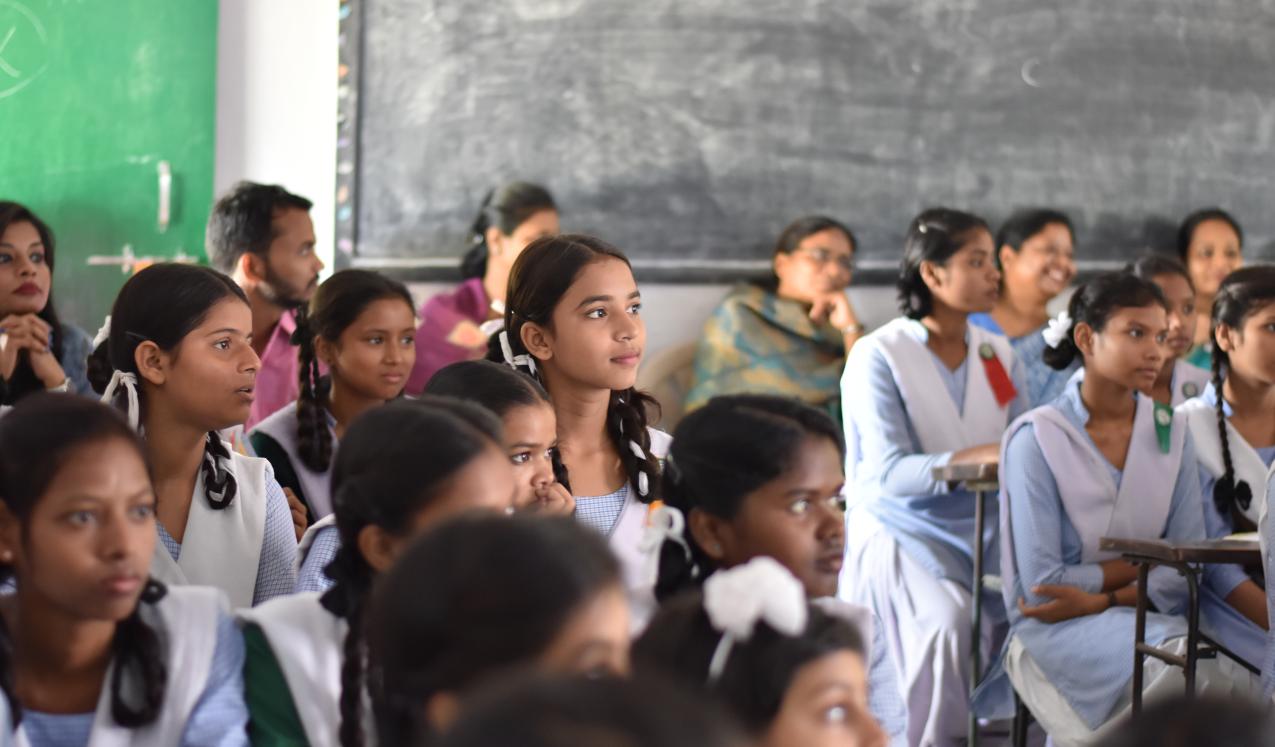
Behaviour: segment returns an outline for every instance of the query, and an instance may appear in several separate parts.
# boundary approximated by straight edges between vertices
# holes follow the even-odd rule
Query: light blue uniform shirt
[[[1045,327],[1043,326],[1023,336],[1008,339],[1018,360],[1024,367],[1028,401],[1030,408],[1051,402],[1061,394],[1067,382],[1081,365],[1079,357],[1065,370],[1056,370],[1045,364],[1042,354],[1046,347],[1042,333]],[[969,316],[970,323],[998,334],[1005,335],[1001,327],[989,314],[980,313]]]
[[[946,482],[936,482],[931,469],[948,464],[953,453],[924,453],[889,364],[880,350],[873,350],[866,372],[846,371],[842,400],[848,438],[857,438],[859,454],[852,502],[861,503],[881,522],[908,555],[939,578],[953,580],[969,589],[973,576],[974,493],[963,489],[952,491]],[[931,359],[958,411],[963,411],[966,380],[973,360],[973,375],[984,375],[976,353],[973,349],[954,371],[932,354]],[[999,567],[995,497],[986,498],[985,572],[995,574]],[[1028,409],[1022,363],[1016,360],[1009,371],[1019,395],[1008,406],[1009,422]],[[928,338],[928,330],[918,321],[907,328],[923,346]],[[992,609],[993,619],[1003,618],[1001,611]]]

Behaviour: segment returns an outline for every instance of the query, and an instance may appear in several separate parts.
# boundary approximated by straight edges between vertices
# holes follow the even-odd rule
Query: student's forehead
[[[577,302],[586,297],[598,295],[610,295],[620,298],[625,298],[638,290],[634,277],[628,265],[617,259],[608,257],[590,263],[582,269],[563,298],[569,301],[573,299]]]
[[[247,304],[235,297],[227,296],[214,303],[197,329],[204,331],[229,327],[247,330],[251,328],[251,311]]]

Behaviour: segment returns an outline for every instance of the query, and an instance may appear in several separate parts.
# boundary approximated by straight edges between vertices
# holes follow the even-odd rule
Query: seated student
[[[251,310],[243,291],[230,278],[206,267],[162,263],[142,270],[126,281],[114,303],[108,337],[90,359],[90,377],[105,402],[121,407],[143,435],[158,502],[156,527],[160,537],[151,573],[169,585],[209,585],[225,591],[233,608],[247,607],[291,591],[295,580],[296,536],[287,500],[267,461],[235,453],[217,432],[245,420],[252,405],[259,359],[249,343],[252,327]]]
[[[537,379],[549,394],[556,412],[559,453],[570,474],[577,519],[609,537],[637,609],[636,617],[642,619],[651,601],[650,579],[643,574],[648,553],[640,546],[649,505],[654,499],[660,459],[668,450],[669,435],[648,427],[648,413],[656,406],[652,397],[634,388],[646,338],[641,312],[641,296],[627,258],[617,249],[596,237],[564,235],[535,241],[517,258],[511,271],[503,330],[492,336],[487,358],[502,362]]]
[[[1262,519],[1263,500],[1268,485],[1275,484],[1275,268],[1268,265],[1239,269],[1226,278],[1216,292],[1210,323],[1214,331],[1213,380],[1199,398],[1182,405],[1199,461],[1206,533],[1211,538],[1221,538],[1237,532],[1256,531]],[[1254,666],[1261,666],[1268,623],[1264,590],[1252,581],[1240,567],[1207,566],[1212,572],[1202,590],[1201,607],[1209,633],[1220,643]]]
[[[807,599],[802,583],[772,557],[758,556],[735,568],[716,572],[704,581],[702,591],[683,595],[663,605],[634,646],[634,661],[639,670],[676,676],[686,684],[704,687],[731,711],[761,747],[840,747],[885,747],[887,739],[868,711],[868,690],[863,641],[854,625]]]
[[[1158,286],[1168,304],[1168,327],[1166,343],[1169,353],[1154,385],[1143,391],[1155,401],[1175,407],[1201,394],[1209,380],[1209,372],[1187,363],[1183,358],[1192,347],[1197,315],[1196,296],[1186,269],[1177,260],[1164,255],[1148,254],[1127,265],[1125,270]]]
[[[357,712],[363,695],[363,655],[363,623],[366,601],[377,576],[387,570],[413,537],[451,515],[480,510],[503,512],[511,506],[515,487],[500,441],[499,426],[488,413],[473,405],[437,398],[394,402],[371,410],[352,423],[335,460],[332,485],[338,549],[327,571],[336,583],[326,593],[299,593],[241,613],[249,655],[245,669],[246,695],[251,715],[250,732],[254,745],[326,745],[367,743]]]
[[[206,249],[210,264],[231,277],[243,289],[251,307],[251,345],[261,360],[254,400],[244,426],[246,430],[298,397],[298,354],[291,340],[295,330],[296,311],[314,294],[324,265],[315,250],[315,235],[309,212],[312,204],[308,199],[290,193],[281,186],[241,182],[216,202],[209,217],[206,235]]]
[[[708,703],[663,679],[624,679],[613,677],[568,676],[531,673],[480,691],[457,720],[436,743],[436,747],[594,747],[620,745],[627,747],[742,747],[747,744],[735,726]]]
[[[823,413],[797,401],[770,395],[728,395],[714,398],[679,423],[661,481],[661,494],[667,511],[676,511],[676,518],[653,514],[652,523],[673,521],[661,547],[656,595],[662,600],[699,585],[719,569],[732,568],[760,555],[774,558],[800,579],[809,598],[834,597],[844,556],[844,514],[842,508],[844,445],[838,426]],[[882,625],[866,609],[840,602],[839,612],[860,626],[864,640],[869,642],[869,703],[872,713],[895,744],[906,744],[907,719]]]
[[[1262,697],[1264,701],[1275,701],[1275,625],[1268,629],[1265,649],[1260,670],[1262,674]],[[1266,578],[1275,578],[1275,521],[1262,521],[1259,527],[1259,534],[1262,562],[1262,569]],[[1275,618],[1275,584],[1268,583],[1266,589],[1268,621]],[[1275,480],[1267,486],[1265,497],[1265,511],[1268,516],[1275,508]]]
[[[716,395],[736,393],[765,393],[794,397],[822,409],[835,419],[840,420],[839,378],[847,352],[865,332],[845,292],[851,281],[856,241],[849,228],[834,219],[822,216],[806,216],[791,223],[780,235],[773,254],[773,276],[762,283],[740,284],[724,299],[705,324],[695,355],[693,382],[686,399],[687,410],[699,407]]]
[[[313,296],[307,313],[299,317],[297,329],[300,366],[300,397],[259,423],[249,435],[255,454],[270,461],[280,485],[290,489],[306,505],[311,522],[331,514],[330,469],[339,439],[359,414],[401,395],[415,356],[415,319],[412,298],[403,284],[366,270],[343,270],[328,278]],[[329,370],[326,377],[320,376],[320,362]]]
[[[0,312],[0,389],[0,404],[11,405],[30,393],[42,391],[66,391],[88,395],[92,393],[86,374],[86,361],[92,350],[91,341],[81,329],[59,319],[53,299],[52,286],[55,252],[54,238],[51,229],[26,207],[14,202],[0,201]]]
[[[1212,342],[1208,317],[1217,289],[1224,278],[1242,265],[1243,232],[1237,221],[1228,213],[1220,208],[1210,208],[1194,212],[1185,219],[1179,228],[1177,246],[1179,258],[1187,268],[1196,294],[1196,308],[1202,312],[1193,335],[1194,346],[1186,357],[1187,362],[1206,370],[1211,368]]]
[[[1056,371],[1044,364],[1041,356],[1045,346],[1042,334],[1050,318],[1046,306],[1066,290],[1076,273],[1074,258],[1075,235],[1070,219],[1063,213],[1046,209],[1030,209],[1014,212],[1000,228],[996,236],[996,262],[1002,273],[999,298],[991,312],[971,314],[970,323],[1009,338],[1011,346],[1026,372],[1028,402],[1034,405],[1047,403],[1057,396],[1074,370]]]
[[[0,575],[16,581],[16,592],[0,598],[1,637],[0,681],[18,727],[17,743],[26,747],[84,747],[88,745],[135,745],[139,747],[247,746],[242,685],[243,643],[220,592],[203,587],[167,588],[148,574],[156,542],[156,497],[136,435],[116,412],[90,400],[63,395],[36,395],[25,400],[0,421]]]
[[[506,288],[513,263],[530,242],[559,233],[559,214],[553,198],[543,186],[515,180],[487,193],[469,232],[470,245],[462,261],[461,272],[465,280],[453,292],[434,295],[420,308],[420,324],[416,338],[417,357],[406,389],[411,394],[420,393],[436,371],[449,364],[464,360],[482,358],[486,351],[490,332],[485,329],[489,323],[504,318]]]
[[[473,692],[485,683],[497,682],[521,670],[623,677],[629,670],[629,612],[617,564],[603,540],[567,517],[518,516],[461,517],[428,532],[408,548],[378,584],[367,619],[369,683],[379,745],[428,744],[462,715]]]
[[[556,415],[546,392],[535,380],[501,364],[485,360],[456,362],[439,370],[430,380],[423,393],[475,402],[501,418],[506,450],[513,465],[520,492],[514,503],[518,509],[571,516],[576,506],[557,447]]]
[[[1001,475],[1002,575],[1011,624],[1003,665],[1017,693],[1057,746],[1089,744],[1130,707],[1137,569],[1114,553],[1099,550],[1099,539],[1105,536],[1145,539],[1203,540],[1204,536],[1198,469],[1185,418],[1139,392],[1155,380],[1164,358],[1163,340],[1167,330],[1166,300],[1156,286],[1125,272],[1101,276],[1077,289],[1068,306],[1072,325],[1052,336],[1045,360],[1061,370],[1079,355],[1084,363],[1059,398],[1017,420],[1006,434]],[[1147,614],[1147,642],[1181,652],[1185,645],[1186,582],[1172,569],[1160,566],[1151,572],[1149,596],[1158,611]],[[1220,657],[1197,664],[1197,689],[1238,695],[1257,688],[1252,677],[1233,661]],[[1151,699],[1183,689],[1181,670],[1153,659],[1148,661],[1143,695]]]
[[[946,745],[965,737],[968,728],[975,494],[933,479],[934,466],[995,461],[1004,427],[1027,407],[1023,369],[1005,338],[967,323],[969,314],[990,310],[997,298],[999,274],[992,260],[994,245],[985,221],[970,214],[939,208],[923,212],[909,225],[898,287],[903,316],[864,338],[850,353],[842,383],[847,449],[847,476],[854,505],[847,516],[846,561],[840,580],[839,598],[868,607],[883,622],[909,715],[908,743]],[[988,593],[983,600],[986,645],[1005,618],[998,596]],[[995,522],[987,522],[984,573],[996,574],[998,565]]]

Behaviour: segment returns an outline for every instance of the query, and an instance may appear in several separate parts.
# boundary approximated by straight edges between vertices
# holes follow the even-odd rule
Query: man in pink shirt
[[[262,360],[256,380],[255,398],[244,431],[298,397],[298,351],[290,339],[296,327],[296,312],[315,293],[323,263],[316,254],[314,228],[309,213],[312,203],[307,199],[290,193],[280,186],[241,182],[217,201],[210,216],[206,234],[206,247],[211,265],[231,276],[247,294],[253,313],[253,346]]]

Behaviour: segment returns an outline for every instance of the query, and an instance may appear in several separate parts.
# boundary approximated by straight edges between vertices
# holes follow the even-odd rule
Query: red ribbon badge
[[[984,342],[978,347],[978,353],[983,363],[986,376],[1000,407],[1004,407],[1018,396],[1015,385],[997,356],[993,347],[990,343]]]

